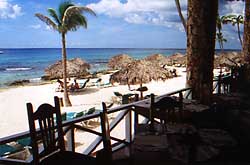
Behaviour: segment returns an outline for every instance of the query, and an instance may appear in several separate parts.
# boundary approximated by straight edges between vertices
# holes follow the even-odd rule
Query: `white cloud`
[[[123,3],[119,0],[101,0],[100,2],[96,3],[89,4],[88,7],[89,7],[99,14],[103,14],[112,17],[118,18],[122,18],[127,22],[137,24],[149,24],[165,26],[170,27],[178,27],[182,26],[180,22],[174,0],[169,1],[163,0],[128,0],[124,3]],[[182,7],[182,11],[184,16],[186,16],[186,14],[187,0],[180,0],[180,3]]]
[[[31,25],[30,27],[34,29],[40,29],[41,27],[41,25],[39,24],[35,25]]]
[[[243,1],[229,1],[225,2],[225,4],[221,4],[220,9],[220,15],[236,14],[237,15],[241,14],[242,15],[244,14],[244,10],[245,2]]]
[[[1,18],[3,19],[12,18],[16,18],[16,17],[21,15],[22,14],[21,9],[21,7],[16,4],[12,4],[7,1],[9,0],[0,0],[0,20]]]
[[[101,14],[116,18],[121,18],[129,23],[138,24],[147,24],[163,26],[170,28],[174,28],[184,32],[184,29],[179,17],[176,7],[175,0],[129,0],[125,1],[119,0],[101,0],[97,3],[93,3],[88,5],[87,6],[94,10],[97,14]],[[224,1],[220,0],[220,15],[233,14],[243,14],[244,8],[244,2],[240,1]],[[182,11],[183,16],[186,17],[187,15],[187,0],[180,0]]]

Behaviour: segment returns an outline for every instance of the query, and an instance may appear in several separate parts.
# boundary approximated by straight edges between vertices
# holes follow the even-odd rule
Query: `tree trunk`
[[[187,35],[187,27],[185,18],[183,16],[180,4],[179,0],[175,0],[176,6],[178,13],[183,25],[184,29]]]
[[[244,26],[243,43],[243,48],[244,62],[246,63],[245,74],[244,72],[244,77],[246,81],[245,83],[250,84],[250,0],[245,0],[245,13]]]
[[[240,42],[242,48],[242,41],[240,33],[240,23],[237,23],[238,37],[240,41]]]
[[[187,86],[193,88],[193,98],[199,100],[204,104],[210,104],[213,87],[213,66],[215,46],[216,26],[216,20],[218,9],[218,0],[188,0],[188,10],[187,33]]]
[[[72,106],[72,105],[69,98],[67,88],[67,62],[66,47],[65,33],[62,33],[62,55],[63,71],[63,75],[64,91],[64,98],[65,106]]]
[[[245,0],[245,12],[244,27],[243,42],[244,40],[243,45],[243,52],[246,64],[250,64],[250,0]]]

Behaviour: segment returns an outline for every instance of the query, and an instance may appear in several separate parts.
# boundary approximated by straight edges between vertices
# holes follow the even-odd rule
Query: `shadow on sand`
[[[71,95],[78,95],[89,94],[94,93],[100,90],[97,88],[86,88],[84,89],[83,89],[79,91],[73,91],[68,93]]]

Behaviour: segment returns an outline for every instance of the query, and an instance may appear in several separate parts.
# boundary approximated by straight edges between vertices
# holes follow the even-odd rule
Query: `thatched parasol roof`
[[[167,59],[168,66],[169,65],[176,65],[174,64],[186,65],[186,62],[187,56],[180,53],[176,53],[172,55],[166,57]]]
[[[114,56],[110,59],[108,63],[108,67],[114,69],[121,69],[125,67],[134,60],[133,58],[126,54],[120,54],[115,56]]]
[[[89,74],[90,73],[86,70],[90,69],[90,64],[89,64],[80,58],[73,58],[75,59],[68,60],[67,63],[67,69],[68,77],[83,77]],[[62,60],[58,61],[54,64],[50,65],[49,67],[45,69],[45,76],[48,76],[50,80],[51,79],[62,78],[63,76],[63,71]]]
[[[228,67],[232,66],[236,66],[243,62],[243,56],[241,52],[223,52],[225,53],[221,53],[216,56],[215,55],[214,65],[215,67],[224,66],[228,66]]]
[[[158,65],[154,65],[152,62],[144,60],[136,60],[126,65],[128,66],[111,75],[110,80],[112,82],[118,82],[122,84],[126,84],[130,87],[131,84],[140,84],[140,87],[142,87],[142,84],[145,83],[149,82],[152,80],[159,80],[159,79],[163,80],[173,77],[171,73],[166,69],[163,68]],[[141,98],[143,98],[143,91],[140,91],[141,95],[140,93]]]
[[[153,54],[151,55],[146,57],[145,60],[149,61],[153,63],[155,64],[153,65],[161,65],[159,66],[167,64],[167,60],[165,56],[161,54]]]
[[[111,75],[111,81],[118,82],[122,84],[140,84],[142,87],[142,83],[146,83],[151,81],[152,80],[157,80],[161,79],[164,80],[172,77],[172,74],[167,70],[159,66],[152,65],[154,64],[150,62],[145,60],[136,60],[132,62],[127,66],[127,67],[120,70]]]

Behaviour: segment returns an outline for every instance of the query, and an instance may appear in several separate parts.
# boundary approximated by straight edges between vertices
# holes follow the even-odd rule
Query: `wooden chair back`
[[[174,108],[178,108],[179,112],[180,110],[180,103],[176,100],[173,98],[169,96],[170,97],[165,97],[160,99],[160,100],[156,102],[152,102],[151,104],[153,108],[152,108],[154,111],[154,113],[158,113],[158,114],[164,122],[165,123],[176,120],[177,116],[176,115],[176,109]],[[178,116],[180,117],[179,114]]]
[[[39,106],[35,112],[33,111],[33,107],[31,103],[27,103],[27,107],[29,123],[31,142],[33,154],[33,160],[34,164],[39,164],[40,159],[45,156],[50,154],[58,150],[64,151],[65,149],[62,126],[62,121],[59,102],[59,98],[58,97],[54,97],[55,106],[46,103]],[[39,147],[42,143],[44,149],[40,154],[39,151]]]

